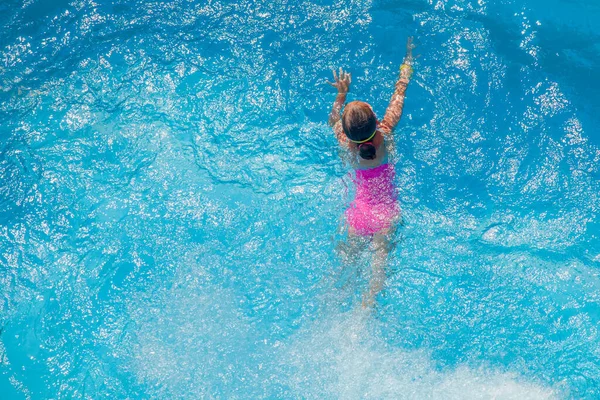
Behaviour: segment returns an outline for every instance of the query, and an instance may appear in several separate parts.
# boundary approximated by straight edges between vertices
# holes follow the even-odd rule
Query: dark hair
[[[358,145],[359,153],[360,157],[364,159],[371,160],[375,159],[376,155],[376,149],[372,142],[369,142],[371,141]]]
[[[349,139],[353,141],[361,141],[367,139],[375,132],[377,125],[377,120],[375,115],[371,108],[366,102],[355,101],[346,105],[342,117],[342,127],[344,132]],[[364,159],[371,160],[375,158],[376,149],[372,142],[368,141],[358,146],[360,156]]]

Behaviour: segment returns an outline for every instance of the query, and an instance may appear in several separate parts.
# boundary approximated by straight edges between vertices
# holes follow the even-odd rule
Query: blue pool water
[[[295,1],[3,0],[0,4],[0,387],[1,399],[78,398],[285,398],[520,399],[600,397],[600,128],[600,6],[596,0],[389,0]],[[371,316],[356,311],[369,270],[345,271],[335,249],[343,239],[338,222],[351,196],[351,182],[326,121],[334,94],[326,83],[332,67],[346,67],[354,76],[349,100],[368,100],[380,116],[385,111],[408,36],[415,36],[417,63],[397,132],[396,178],[405,222],[389,262],[389,280]]]

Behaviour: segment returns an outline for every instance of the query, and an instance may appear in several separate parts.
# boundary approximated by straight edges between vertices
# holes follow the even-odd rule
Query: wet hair
[[[355,141],[361,141],[370,137],[376,129],[377,125],[377,120],[375,115],[371,108],[366,102],[355,101],[346,105],[342,117],[342,127],[344,132],[349,139]],[[371,140],[358,145],[359,154],[361,158],[371,160],[375,158],[376,154],[376,149]]]
[[[371,160],[375,159],[376,155],[376,149],[372,142],[368,142],[358,145],[359,153],[360,157],[364,159]]]

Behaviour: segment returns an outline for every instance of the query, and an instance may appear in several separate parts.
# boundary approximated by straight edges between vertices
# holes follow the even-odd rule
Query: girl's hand
[[[408,80],[411,78],[413,71],[412,65],[413,63],[412,49],[415,47],[413,43],[413,38],[412,36],[407,39],[406,51],[406,55],[404,59],[403,63],[400,68],[400,75],[402,79]]]
[[[338,93],[345,94],[349,91],[349,87],[351,82],[351,76],[349,73],[345,72],[340,67],[339,72],[339,76],[337,75],[335,70],[333,70],[334,82],[326,82],[334,87],[338,89]]]

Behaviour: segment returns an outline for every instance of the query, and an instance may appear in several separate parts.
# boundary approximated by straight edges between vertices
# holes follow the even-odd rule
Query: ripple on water
[[[599,60],[592,25],[576,24],[597,14],[594,4],[560,4],[570,21],[546,5],[459,0],[402,4],[356,0],[342,2],[212,1],[177,0],[173,2],[83,1],[0,3],[3,46],[0,50],[0,284],[3,288],[0,306],[0,392],[28,397],[177,397],[280,398],[379,397],[509,398],[598,397],[599,381],[597,341],[600,246],[598,218],[600,162],[594,110],[598,81],[592,73]],[[342,268],[335,252],[338,225],[352,187],[325,121],[333,94],[324,82],[331,67],[347,67],[354,76],[349,100],[365,99],[383,114],[409,32],[418,37],[418,58],[394,155],[405,223],[391,261],[388,285],[370,319],[351,311],[333,281]],[[356,287],[362,287],[369,271],[356,271]],[[348,298],[360,298],[359,288],[350,287]]]

